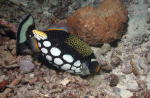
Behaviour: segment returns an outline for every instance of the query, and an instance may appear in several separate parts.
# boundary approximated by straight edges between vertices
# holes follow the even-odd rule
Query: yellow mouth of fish
[[[41,31],[37,30],[32,30],[33,34],[36,36],[40,37],[42,39],[46,39],[47,38],[47,34]]]

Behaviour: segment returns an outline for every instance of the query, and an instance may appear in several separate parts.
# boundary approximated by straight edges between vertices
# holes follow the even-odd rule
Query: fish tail
[[[35,25],[33,17],[32,18],[31,14],[28,15],[23,19],[18,28],[17,32],[17,36],[16,51],[17,56],[18,55],[23,54],[28,51],[29,48],[31,47],[30,44],[31,41],[30,38],[32,35],[32,30],[35,29]]]

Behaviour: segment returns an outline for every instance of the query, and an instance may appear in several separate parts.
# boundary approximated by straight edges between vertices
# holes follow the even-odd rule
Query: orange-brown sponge
[[[128,13],[125,7],[121,1],[119,0],[104,0],[104,2],[98,7],[93,7],[89,6],[78,9],[72,16],[68,17],[67,21],[67,25],[70,32],[76,35],[83,40],[89,44],[94,45],[98,45],[104,43],[110,43],[116,40],[121,38],[122,35],[126,28],[126,24],[128,19]]]

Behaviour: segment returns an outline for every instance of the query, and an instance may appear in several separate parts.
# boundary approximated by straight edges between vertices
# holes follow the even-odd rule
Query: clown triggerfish
[[[19,28],[17,34],[17,55],[22,54],[25,49],[25,47],[29,47],[32,51],[34,53],[39,52],[42,54],[43,58],[47,60],[50,64],[49,63],[50,67],[52,65],[61,70],[63,70],[73,74],[77,74],[83,76],[95,73],[98,73],[100,70],[101,69],[98,63],[90,46],[86,43],[74,35],[67,32],[67,30],[62,28],[63,27],[57,27],[51,28],[45,31],[36,30],[33,17],[30,15],[28,15],[21,23],[19,26]]]

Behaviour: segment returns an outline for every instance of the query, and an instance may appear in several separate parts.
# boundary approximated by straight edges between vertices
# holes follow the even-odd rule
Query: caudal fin
[[[32,37],[32,30],[35,29],[35,25],[33,17],[29,14],[29,15],[26,16],[22,21],[19,26],[17,33],[17,38],[16,49],[16,53],[17,55],[26,53],[29,49],[30,47],[31,46],[27,43],[31,43],[29,42],[30,40],[31,35]]]

